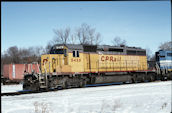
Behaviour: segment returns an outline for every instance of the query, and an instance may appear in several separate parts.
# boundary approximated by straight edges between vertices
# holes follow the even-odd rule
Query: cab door
[[[89,53],[85,53],[84,57],[85,55],[84,60],[84,71],[87,72],[91,72],[91,68],[90,59],[90,54]]]
[[[89,55],[89,63],[90,65],[89,64],[90,72],[98,72],[98,54],[94,53],[90,54]]]

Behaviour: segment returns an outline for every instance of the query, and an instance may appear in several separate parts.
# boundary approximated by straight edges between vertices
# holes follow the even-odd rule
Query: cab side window
[[[73,51],[73,57],[75,57],[75,51]]]
[[[75,50],[74,52],[73,50],[73,57],[79,57],[79,51]]]
[[[77,51],[77,56],[75,57],[79,57],[79,51]]]

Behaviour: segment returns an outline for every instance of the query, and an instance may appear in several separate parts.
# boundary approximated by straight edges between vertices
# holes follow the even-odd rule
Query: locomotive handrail
[[[37,65],[39,72],[40,73],[41,73],[40,66],[39,68],[38,62],[32,62],[32,64],[37,64]]]
[[[160,74],[160,68],[157,62],[156,63],[156,70],[157,74]]]
[[[44,65],[44,68],[46,75],[47,73],[46,66],[45,65],[45,61],[43,65]]]
[[[40,67],[39,66],[37,61],[38,70],[39,68],[39,73],[41,73]]]

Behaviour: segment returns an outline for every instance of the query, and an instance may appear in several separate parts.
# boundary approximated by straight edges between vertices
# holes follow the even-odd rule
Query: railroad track
[[[25,91],[13,92],[1,93],[1,96],[13,96],[27,94],[39,93],[48,92],[57,91],[60,89],[52,89],[48,90],[36,91]],[[98,84],[86,85],[86,87],[96,87],[103,86],[116,85],[126,85],[128,84],[119,83],[107,83],[103,84]],[[155,82],[162,82],[158,80],[156,81],[152,81]],[[152,83],[150,82],[143,82],[146,83]],[[129,84],[131,83],[127,83]]]
[[[55,90],[51,90],[37,91],[25,91],[13,92],[1,93],[1,96],[13,96],[27,94],[40,93],[46,92],[57,91],[57,89]]]

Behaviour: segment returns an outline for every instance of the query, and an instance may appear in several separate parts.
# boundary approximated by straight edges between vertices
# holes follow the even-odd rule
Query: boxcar
[[[24,78],[24,73],[29,73],[31,74],[34,70],[34,72],[39,73],[39,66],[36,64],[5,64],[3,67],[3,76],[6,81],[4,81],[4,83],[6,82],[17,83],[21,82]]]

